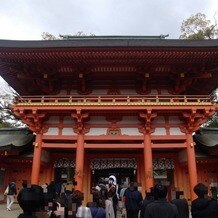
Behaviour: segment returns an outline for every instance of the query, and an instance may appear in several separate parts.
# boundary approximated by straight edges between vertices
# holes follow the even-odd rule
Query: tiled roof
[[[4,147],[9,146],[20,147],[24,146],[28,144],[33,140],[35,136],[26,128],[0,128],[0,147],[1,151],[3,149],[4,151]]]
[[[170,39],[149,39],[145,37],[133,36],[95,36],[93,37],[74,37],[70,39],[66,40],[48,40],[30,41],[8,40],[0,40],[0,49],[7,48],[65,48],[70,47],[68,48],[90,47],[176,47],[200,47],[198,48],[205,47],[218,47],[218,40],[192,40]]]

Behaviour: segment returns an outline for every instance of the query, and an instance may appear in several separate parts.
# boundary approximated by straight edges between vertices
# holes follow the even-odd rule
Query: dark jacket
[[[92,218],[106,218],[106,213],[104,208],[100,207],[95,207],[91,206],[90,208],[92,216]]]
[[[195,218],[217,218],[218,216],[218,205],[216,201],[212,199],[204,198],[198,198],[194,200],[191,205],[191,209],[192,217]]]
[[[177,209],[178,209],[179,217],[180,218],[189,218],[189,210],[188,203],[186,199],[175,199],[170,202],[175,205],[176,205]]]
[[[8,194],[6,195],[16,195],[17,193],[16,184],[14,182],[10,182],[8,186]]]
[[[158,199],[160,200],[155,200],[155,201],[147,205],[145,212],[145,218],[178,218],[178,212],[177,208],[174,204],[170,203],[165,199]]]
[[[137,190],[133,190],[129,188],[127,188],[124,194],[125,200],[125,204],[126,210],[130,210],[139,211],[140,209],[140,204],[143,199],[141,193]]]
[[[148,204],[152,203],[154,200],[153,198],[145,198],[140,204],[141,213],[140,214],[140,218],[144,218],[145,211]]]

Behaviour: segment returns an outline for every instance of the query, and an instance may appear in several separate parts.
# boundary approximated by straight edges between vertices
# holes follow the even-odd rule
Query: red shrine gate
[[[107,37],[103,39],[85,37],[80,39],[34,42],[13,42],[17,45],[11,48],[12,45],[8,41],[0,51],[0,62],[1,74],[21,95],[13,105],[13,113],[22,119],[36,135],[32,168],[31,183],[41,184],[40,169],[44,169],[48,181],[62,176],[71,179],[73,174],[77,184],[76,188],[85,192],[86,201],[90,199],[91,186],[97,181],[96,174],[101,177],[107,176],[104,169],[108,169],[108,174],[117,173],[120,182],[131,179],[140,183],[143,192],[153,186],[155,181],[161,180],[169,185],[171,190],[175,188],[185,191],[185,196],[194,199],[193,187],[198,182],[195,152],[192,134],[211,116],[215,113],[217,105],[213,103],[208,95],[217,83],[218,74],[217,70],[218,56],[218,47],[214,46],[215,40],[203,41],[200,45],[196,42],[179,40],[157,40],[126,38],[119,39]],[[57,169],[59,159],[66,159],[72,160],[70,169]],[[46,151],[46,164],[42,165],[42,155]],[[126,167],[130,160],[134,160],[133,168]],[[122,174],[116,169],[129,169]],[[95,163],[99,161],[101,165],[99,170]]]

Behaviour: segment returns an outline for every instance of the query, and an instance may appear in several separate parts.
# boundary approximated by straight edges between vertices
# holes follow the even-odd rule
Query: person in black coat
[[[36,185],[31,185],[31,187],[29,187],[21,189],[18,195],[17,199],[19,204],[23,211],[24,212],[17,217],[19,218],[37,218],[37,217],[34,213],[44,208],[44,201],[43,190],[40,186]]]
[[[127,218],[138,218],[138,214],[140,209],[140,204],[143,199],[142,196],[141,192],[139,192],[137,187],[137,183],[133,182],[131,182],[130,185],[130,187],[125,190],[124,194],[124,198],[127,215]]]
[[[172,200],[171,203],[173,203],[177,207],[179,215],[179,218],[189,218],[189,209],[187,200],[185,198],[181,199],[180,200],[180,195],[183,195],[183,192],[179,191],[176,191],[176,199]]]
[[[167,195],[167,187],[161,184],[158,184],[154,186],[154,198],[156,199],[158,199],[153,202],[147,205],[146,209],[145,210],[144,218],[178,218],[178,212],[177,207],[173,204],[167,201],[166,197]]]
[[[217,218],[218,216],[218,206],[217,201],[216,201],[213,199],[209,199],[207,195],[208,193],[208,189],[204,184],[200,183],[199,183],[194,187],[194,191],[198,198],[193,201],[192,200],[191,208],[192,218]]]
[[[154,187],[150,188],[150,190],[146,192],[146,195],[144,199],[140,204],[141,206],[140,205],[141,210],[140,214],[140,218],[144,218],[145,208],[146,210],[147,205],[153,202],[154,200],[154,195],[153,188]]]

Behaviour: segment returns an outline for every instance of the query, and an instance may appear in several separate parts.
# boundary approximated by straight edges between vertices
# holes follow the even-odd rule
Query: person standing
[[[92,218],[92,217],[91,213],[90,208],[83,206],[82,207],[82,202],[84,199],[84,194],[81,192],[77,190],[75,190],[71,195],[72,204],[72,208],[73,216],[71,217],[84,218]]]
[[[199,183],[194,187],[194,191],[198,198],[192,201],[191,208],[192,217],[195,218],[217,218],[218,216],[218,204],[216,200],[208,198],[208,189],[203,183]]]
[[[7,196],[7,210],[10,211],[11,211],[11,208],[13,204],[15,199],[15,194],[16,196],[17,192],[15,181],[13,181],[9,183],[6,189],[4,194]]]
[[[183,192],[179,191],[176,191],[176,199],[174,199],[170,202],[175,205],[176,205],[177,209],[178,209],[179,217],[180,218],[189,218],[189,209],[187,200],[184,198],[180,198],[180,195],[183,195]]]
[[[150,189],[151,190],[146,191],[146,195],[144,199],[140,204],[141,211],[140,212],[140,218],[144,218],[145,208],[146,210],[147,205],[153,202],[154,200],[154,191],[152,186]]]
[[[138,214],[140,209],[140,204],[143,199],[142,196],[141,192],[138,191],[137,187],[137,183],[135,182],[131,182],[129,188],[127,188],[124,194],[124,199],[125,205],[127,216],[127,218],[138,218]]]
[[[108,196],[109,200],[111,200],[113,204],[113,206],[115,218],[117,217],[117,213],[118,201],[119,201],[118,196],[118,186],[116,178],[114,175],[112,175],[109,177],[108,188]]]
[[[167,195],[167,187],[161,184],[158,184],[154,186],[154,197],[155,201],[151,202],[153,203],[148,204],[145,210],[144,218],[177,218],[179,217],[178,212],[176,205],[173,204],[167,201],[166,197]]]
[[[125,203],[124,198],[124,194],[126,190],[128,187],[128,182],[124,182],[121,190],[120,191],[121,208],[121,217],[125,217],[124,218],[126,217],[126,211],[125,205],[124,201]]]
[[[100,188],[99,184],[97,187],[101,194],[101,195],[103,198],[105,202],[105,206],[106,218],[115,218],[114,210],[113,208],[113,204],[111,200],[109,200],[108,193],[108,188],[107,190],[106,186],[101,186]]]
[[[93,202],[91,202],[88,204],[87,205],[90,209],[92,216],[92,218],[106,218],[105,203],[105,201],[102,195],[101,194],[100,190],[95,189],[94,188],[92,192],[93,198]]]

